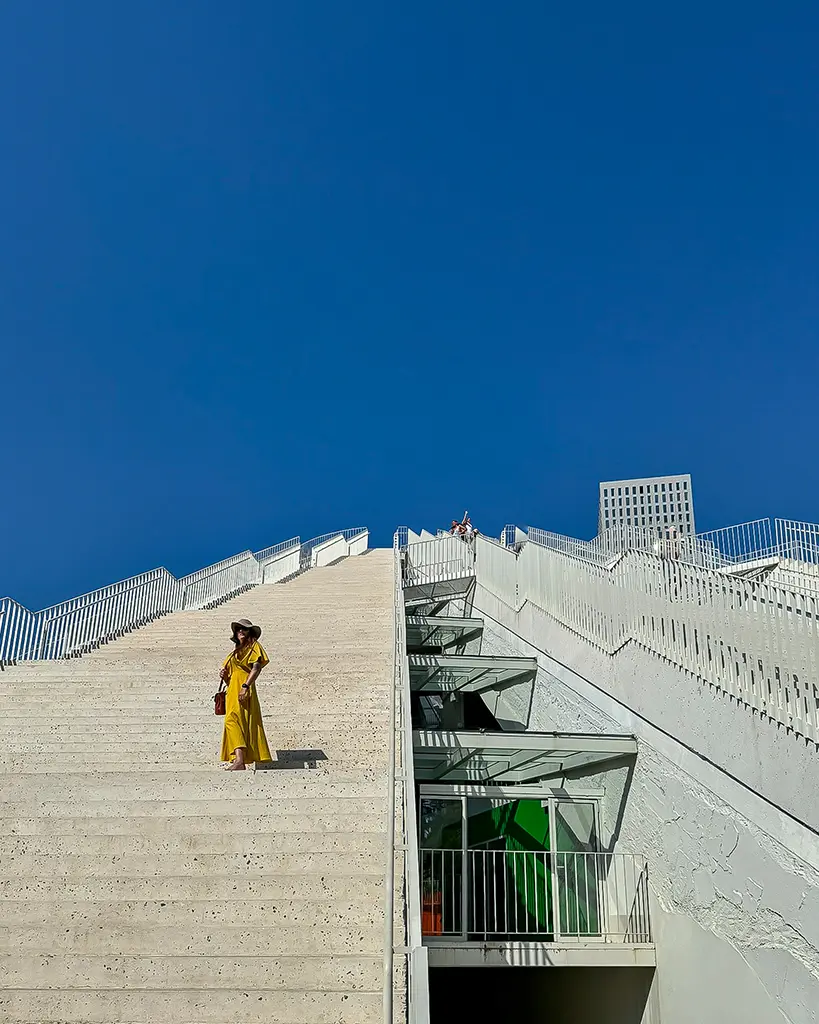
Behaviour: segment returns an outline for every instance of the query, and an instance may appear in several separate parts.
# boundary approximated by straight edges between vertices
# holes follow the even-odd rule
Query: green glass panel
[[[601,934],[600,926],[599,883],[600,859],[596,855],[598,844],[595,823],[595,806],[590,802],[561,801],[556,806],[556,853],[559,894],[560,928],[563,935],[593,937]]]
[[[470,881],[476,928],[483,930],[487,928],[497,935],[527,933],[541,937],[552,933],[551,876],[549,857],[549,811],[538,798],[500,802],[470,798],[467,802],[467,840],[469,849],[488,851],[486,858],[473,858],[473,877]]]

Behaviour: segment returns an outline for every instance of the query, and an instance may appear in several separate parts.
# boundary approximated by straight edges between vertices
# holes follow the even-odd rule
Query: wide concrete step
[[[164,656],[152,658],[141,655],[131,657],[120,664],[94,662],[91,658],[76,663],[75,670],[58,674],[41,669],[16,675],[13,670],[0,673],[0,689],[10,692],[32,686],[47,687],[58,694],[62,687],[127,685],[160,690],[198,691],[218,680],[223,658],[196,663],[187,660],[175,664]],[[259,680],[259,687],[271,691],[279,688],[294,689],[300,684],[316,684],[338,681],[338,690],[352,693],[370,691],[374,693],[387,690],[392,683],[385,678],[386,661],[374,675],[372,661],[367,658],[367,669],[362,673],[362,667],[342,652],[335,653],[323,664],[312,657],[277,667],[269,666],[262,670]]]
[[[35,787],[22,773],[4,776],[0,816],[4,813],[4,803],[36,798],[43,801],[69,798],[87,801],[95,799],[118,800],[162,800],[211,799],[215,802],[251,797],[258,802],[257,813],[264,813],[263,804],[287,797],[323,798],[327,797],[382,798],[386,795],[386,778],[382,771],[377,781],[374,774],[366,771],[346,772],[340,767],[330,776],[314,770],[227,772],[214,770],[212,774],[179,771],[170,766],[165,770],[148,771],[136,779],[131,771],[107,773],[92,771],[81,773],[60,773],[38,779]]]
[[[355,814],[336,812],[321,814],[272,814],[252,816],[227,813],[222,815],[206,814],[195,816],[174,815],[150,817],[37,817],[13,819],[5,823],[4,833],[6,838],[15,836],[70,837],[76,842],[76,836],[89,836],[204,835],[211,833],[226,833],[232,836],[266,836],[271,833],[290,834],[359,832],[363,834],[383,834],[385,826],[384,814]]]
[[[6,1024],[156,1024],[217,1024],[240,1020],[246,1024],[369,1024],[378,1021],[381,1010],[381,993],[242,988],[234,989],[201,990],[195,987],[190,989],[162,990],[56,990],[20,989],[0,991],[0,1019]]]
[[[30,925],[18,925],[0,930],[0,952],[52,950],[56,952],[130,954],[144,954],[159,950],[166,955],[246,955],[263,953],[270,956],[288,955],[296,951],[303,955],[337,955],[354,951],[359,955],[381,953],[383,945],[383,920],[364,925],[353,922],[347,925],[334,921],[328,925],[319,924],[317,915],[309,919],[312,924],[254,924],[250,929],[240,922],[229,925],[221,922],[160,925],[121,925],[70,923],[60,922],[59,927]]]
[[[116,760],[148,762],[155,758],[159,761],[154,770],[185,774],[184,761],[193,761],[197,771],[203,762],[219,763],[222,733],[204,732],[197,733],[192,730],[185,740],[168,738],[165,742],[137,741],[132,745],[125,739],[118,743],[114,737],[79,739],[75,737],[64,742],[55,739],[43,740],[32,737],[30,741],[14,740],[14,749],[7,749],[0,753],[0,763],[7,763],[7,773],[12,774],[19,767],[32,770],[38,765],[53,766],[50,770],[74,776],[86,769],[110,773],[111,769],[97,766],[95,754],[101,760],[111,761]],[[367,768],[366,759],[372,758],[382,765],[389,752],[388,740],[382,735],[373,740],[369,735],[357,741],[355,736],[348,736],[340,727],[338,736],[325,738],[307,735],[282,735],[269,728],[266,732],[273,762],[259,762],[259,770],[269,774],[285,767],[285,762],[310,761],[310,768],[320,768],[325,761],[332,760],[346,778],[352,779],[354,771]]]
[[[119,774],[130,771],[135,777],[152,772],[159,766],[167,765],[169,769],[182,770],[188,773],[201,773],[203,777],[227,767],[226,763],[217,761],[217,751],[213,749],[200,755],[198,759],[188,758],[182,760],[181,755],[170,751],[167,758],[160,755],[140,754],[130,756],[126,753],[114,760],[95,760],[95,771],[100,773]],[[39,761],[35,757],[19,754],[5,759],[0,758],[0,772],[7,771],[30,776],[58,776],[67,771],[74,771],[89,760],[89,755],[74,754],[63,757],[53,754],[54,760],[46,759]],[[331,760],[337,762],[343,759],[344,755],[342,751],[334,753]],[[300,763],[293,766],[293,770],[305,767]]]
[[[225,855],[230,854],[253,855],[271,853],[367,853],[377,858],[385,848],[385,830],[383,820],[380,832],[368,833],[362,831],[278,832],[260,833],[256,835],[215,832],[200,834],[179,834],[174,831],[164,836],[158,833],[150,834],[11,836],[0,836],[0,859],[46,853],[53,858],[75,855],[80,850],[82,854],[110,858],[119,858],[146,855],[161,859],[183,857],[189,854]]]
[[[41,688],[58,696],[64,688],[109,688],[138,689],[147,692],[198,692],[218,682],[221,661],[207,665],[191,666],[189,662],[176,668],[160,657],[155,664],[127,662],[120,666],[97,666],[84,662],[81,670],[60,676],[40,672],[19,676],[4,672],[0,676],[0,693],[11,694],[32,688]],[[305,685],[317,687],[335,682],[340,693],[357,693],[377,695],[389,690],[389,684],[382,678],[374,677],[370,667],[363,679],[360,668],[344,661],[344,654],[338,654],[324,668],[310,659],[309,664],[271,672],[269,667],[263,670],[259,678],[259,689],[270,692],[281,690],[289,693]]]
[[[12,668],[0,673],[0,686],[46,682],[67,684],[81,680],[131,679],[149,681],[152,675],[155,685],[172,685],[181,681],[202,681],[216,678],[226,656],[226,651],[215,652],[206,658],[185,656],[181,658],[171,656],[167,653],[142,650],[137,653],[120,651],[121,657],[104,659],[91,655],[80,660],[58,663],[50,662],[25,670]],[[391,662],[391,654],[376,660],[366,654],[359,658],[353,650],[340,648],[320,656],[314,652],[305,652],[303,657],[289,653],[286,661],[278,663],[274,660],[262,670],[261,684],[272,685],[304,679],[332,678],[347,679],[352,686],[357,677],[359,686],[386,685],[382,670]],[[367,676],[361,679],[361,667],[365,663],[367,667]],[[378,670],[374,677],[372,669]]]
[[[369,899],[373,906],[380,906],[383,898],[383,871],[374,863],[371,873],[338,874],[321,871],[273,875],[216,873],[206,876],[198,876],[177,874],[158,877],[121,877],[93,874],[49,876],[0,877],[0,900],[54,901],[52,900],[107,902],[114,900],[152,900],[160,898],[182,900],[221,900],[229,897],[239,900],[314,900],[324,904],[338,902],[345,899]]]
[[[183,716],[175,715],[170,719],[163,715],[123,717],[109,714],[78,716],[63,718],[46,716],[30,720],[20,715],[6,731],[10,737],[25,736],[71,738],[92,735],[110,736],[114,731],[117,735],[138,738],[152,738],[160,727],[163,735],[172,738],[183,738],[190,735],[192,730],[213,729],[217,716],[211,715]],[[334,731],[342,726],[349,731],[364,732],[384,729],[389,719],[388,711],[378,715],[370,713],[363,715],[333,714],[330,709],[321,715],[306,713],[294,714],[288,709],[278,710],[274,713],[264,714],[265,728],[286,726],[295,734]]]
[[[43,703],[47,701],[49,714],[66,713],[68,717],[82,707],[101,707],[108,706],[125,709],[131,707],[146,711],[153,709],[170,707],[189,708],[197,707],[206,714],[212,711],[212,695],[219,687],[219,681],[215,680],[200,694],[193,694],[187,689],[174,690],[152,687],[141,689],[129,686],[92,688],[85,684],[78,684],[73,688],[61,687],[57,696],[45,686],[33,686],[20,690],[0,694],[0,701],[23,708],[43,711]],[[336,704],[331,691],[338,683],[331,676],[317,683],[304,683],[286,691],[277,687],[275,691],[257,687],[263,710],[268,704],[307,711],[317,700],[324,699],[328,709],[335,709]],[[362,693],[361,700],[344,701],[345,691],[338,690],[343,707],[352,713],[359,708],[370,706],[374,709],[383,710],[388,697],[387,690]]]
[[[160,862],[153,854],[127,853],[103,861],[95,855],[76,852],[61,854],[22,852],[7,857],[2,870],[35,877],[92,874],[102,877],[161,877],[164,872],[202,876],[213,872],[260,875],[318,873],[351,875],[371,873],[374,866],[383,869],[382,862],[371,853],[341,852],[328,856],[326,852],[222,854],[182,853],[170,863]]]
[[[4,988],[49,989],[73,987],[106,990],[121,988],[178,990],[181,977],[190,988],[206,990],[254,987],[265,990],[380,991],[383,962],[382,956],[341,955],[225,956],[112,955],[40,954],[2,953],[0,957],[0,973]]]
[[[14,730],[3,745],[3,754],[32,753],[39,755],[81,753],[87,755],[91,742],[95,753],[118,752],[134,753],[160,751],[164,748],[179,749],[191,748],[193,736],[190,730],[151,735],[147,733],[137,736],[103,730],[86,734],[73,733],[63,737],[53,736],[22,735]],[[302,733],[287,730],[267,721],[264,726],[270,747],[319,749],[323,747],[383,750],[388,739],[384,732],[375,733],[370,729],[347,728],[342,731],[309,731]],[[221,739],[221,732],[209,727],[207,732],[203,729],[195,737],[198,742],[201,736]],[[31,742],[37,742],[36,751],[31,749]]]
[[[123,795],[115,802],[104,796],[90,798],[77,793],[72,801],[49,799],[34,788],[27,799],[0,800],[0,816],[3,831],[8,829],[8,823],[18,819],[108,818],[115,815],[127,821],[151,818],[158,819],[211,816],[228,819],[241,814],[249,821],[279,814],[283,817],[302,814],[325,815],[338,811],[350,815],[384,814],[386,806],[385,795],[378,799],[354,795],[355,789],[350,790],[348,796],[321,795],[293,797],[279,796],[261,804],[258,799],[237,797],[229,801],[215,801],[204,798],[182,798],[171,800],[160,797],[136,799],[128,799]]]
[[[172,900],[167,898],[144,901],[30,901],[25,899],[0,901],[0,926],[15,932],[20,928],[41,928],[78,937],[91,927],[117,931],[174,927],[192,929],[198,927],[212,929],[216,926],[245,927],[249,930],[272,928],[349,928],[370,930],[383,924],[383,915],[364,899],[348,899],[334,903],[306,900],[260,900],[256,899]]]
[[[130,755],[146,752],[156,752],[166,748],[181,751],[211,753],[221,742],[221,730],[215,731],[209,724],[205,726],[193,725],[184,730],[173,729],[164,734],[153,733],[131,734],[93,727],[86,733],[79,731],[61,733],[57,731],[24,733],[15,730],[4,745],[2,753],[10,757],[26,753],[42,757],[53,754],[88,753],[90,749],[98,753],[120,752]],[[384,750],[389,743],[384,731],[348,728],[340,722],[337,729],[319,732],[306,729],[302,732],[285,730],[267,721],[265,730],[271,750],[310,749],[361,749]]]

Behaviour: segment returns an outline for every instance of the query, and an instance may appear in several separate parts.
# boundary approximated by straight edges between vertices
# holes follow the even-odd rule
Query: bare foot
[[[243,764],[239,764],[234,761],[227,769],[227,771],[242,771],[246,770],[246,766]]]

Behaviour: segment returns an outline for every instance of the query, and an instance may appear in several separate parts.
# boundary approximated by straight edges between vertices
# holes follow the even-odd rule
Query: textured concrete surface
[[[519,610],[515,616],[519,635],[528,636],[533,629],[541,637],[541,646],[608,693],[625,703],[635,713],[658,727],[819,833],[819,751],[817,745],[728,693],[677,667],[673,662],[630,641],[611,654],[547,617],[538,606],[539,570],[539,558],[526,557],[537,545],[524,546],[520,559],[498,545],[484,541],[478,545],[477,571],[480,584],[505,606]],[[741,615],[735,623],[741,631],[747,624]],[[584,597],[578,592],[579,607],[586,607]]]
[[[172,1022],[275,1021],[279,1024],[363,1024],[381,1019],[386,774],[393,635],[392,551],[377,551],[302,575],[286,584],[259,587],[212,612],[178,612],[80,659],[11,668],[0,675],[4,715],[0,724],[0,1020],[7,1022]],[[222,720],[212,715],[218,668],[229,649],[230,620],[246,616],[264,626],[262,640],[271,659],[258,684],[268,741],[277,761],[269,769],[227,774],[217,765]]]
[[[483,653],[538,656],[539,669],[530,722],[531,729],[595,732],[626,731],[637,735],[641,749],[632,771],[626,765],[594,781],[607,789],[603,807],[607,842],[616,839],[618,849],[648,855],[653,891],[652,913],[659,961],[656,982],[661,1024],[812,1024],[819,1019],[819,840],[813,832],[655,724],[630,703],[630,694],[642,688],[645,681],[633,681],[633,690],[596,685],[597,652],[530,606],[518,614],[479,586],[475,605],[485,617]],[[750,759],[760,753],[752,748],[746,753]]]

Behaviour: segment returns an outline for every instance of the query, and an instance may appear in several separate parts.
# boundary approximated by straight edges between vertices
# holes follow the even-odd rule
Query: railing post
[[[559,942],[561,937],[560,916],[560,887],[557,870],[558,866],[557,862],[558,852],[551,850],[548,855],[552,868],[550,873],[551,877],[553,930],[555,943]]]
[[[469,907],[468,902],[470,861],[471,859],[466,846],[467,840],[466,833],[466,829],[462,827],[461,874],[460,914],[461,920],[461,937],[463,941],[468,941],[469,927],[468,915]]]

